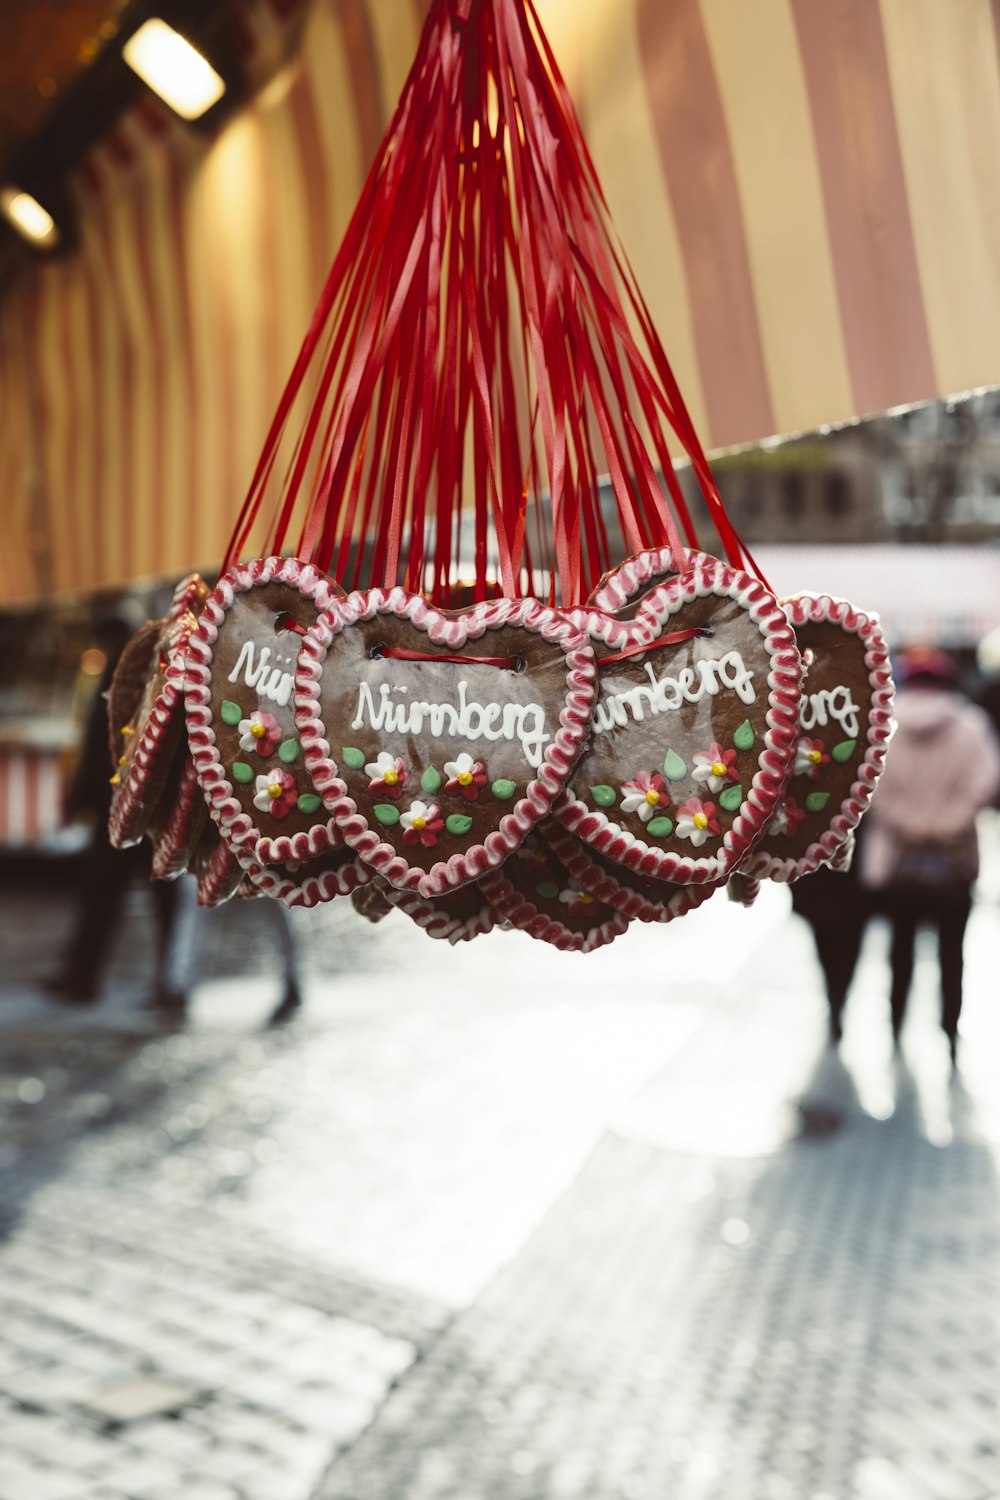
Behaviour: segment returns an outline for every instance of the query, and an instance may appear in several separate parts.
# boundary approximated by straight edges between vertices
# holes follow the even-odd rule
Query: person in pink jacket
[[[937,929],[942,998],[941,1023],[955,1061],[963,982],[963,943],[979,861],[976,819],[979,812],[994,802],[1000,789],[1000,746],[988,715],[957,692],[957,672],[951,658],[937,649],[905,652],[898,665],[897,729],[889,748],[884,771],[871,803],[862,850],[861,880],[892,923],[890,1016],[895,1040],[899,1040],[913,973],[915,934],[921,923]]]

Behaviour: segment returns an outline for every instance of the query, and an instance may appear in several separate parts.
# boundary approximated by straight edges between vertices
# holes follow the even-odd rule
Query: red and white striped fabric
[[[625,246],[706,447],[739,443],[1000,381],[1000,131],[999,0],[566,0],[537,0],[539,13],[568,80]],[[319,0],[308,9],[296,59],[213,139],[197,136],[152,103],[137,109],[91,157],[73,185],[81,247],[61,260],[26,263],[0,294],[0,490],[6,507],[0,583],[8,601],[211,565],[220,558],[261,443],[323,279],[415,51],[426,0]],[[283,8],[260,0],[246,8],[261,46]]]

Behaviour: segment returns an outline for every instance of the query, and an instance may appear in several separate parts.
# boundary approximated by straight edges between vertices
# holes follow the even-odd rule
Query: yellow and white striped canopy
[[[621,234],[706,447],[749,441],[1000,380],[1000,0],[538,0],[538,9],[567,77]],[[5,521],[0,577],[7,602],[210,565],[220,558],[271,415],[333,254],[414,52],[426,0],[312,0],[293,63],[207,143],[151,104],[137,110],[91,158],[73,186],[82,243],[69,258],[27,265],[0,293],[0,490]],[[253,30],[261,56],[282,41],[284,3],[256,0]]]

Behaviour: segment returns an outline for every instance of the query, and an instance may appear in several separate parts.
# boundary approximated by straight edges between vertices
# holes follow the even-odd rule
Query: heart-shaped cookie
[[[208,809],[195,768],[185,744],[183,754],[176,763],[156,818],[149,831],[153,847],[151,872],[154,879],[175,879],[188,870],[208,821]]]
[[[182,749],[183,722],[180,709],[184,651],[208,592],[200,575],[191,574],[176,587],[169,610],[162,620],[148,622],[127,644],[117,664],[107,698],[112,765],[112,798],[109,816],[109,838],[114,847],[123,848],[137,843],[158,818],[165,819],[170,813],[160,805]]]
[[[358,857],[354,851],[344,847],[332,849],[299,864],[293,862],[278,866],[263,866],[253,860],[245,864],[245,876],[260,892],[280,901],[287,906],[309,908],[345,895],[372,882],[373,872]]]
[[[847,855],[851,833],[865,811],[882,770],[893,727],[893,688],[887,647],[877,620],[845,601],[824,595],[804,594],[782,602],[807,667],[799,713],[799,732],[791,774],[761,844],[755,849],[744,870],[752,876],[787,882]]]
[[[418,596],[396,587],[359,592],[332,603],[305,637],[296,682],[296,722],[310,772],[344,839],[391,885],[434,897],[474,879],[503,862],[559,796],[581,750],[589,725],[595,690],[593,655],[585,638],[554,611],[532,600],[499,599],[444,614]]]
[[[694,550],[685,550],[680,561],[668,547],[644,550],[630,557],[603,575],[589,597],[588,603],[598,610],[624,620],[634,617],[641,597],[657,584],[684,571],[717,561],[708,554]]]
[[[242,863],[267,865],[308,860],[341,842],[310,779],[295,726],[292,697],[296,664],[304,633],[334,596],[335,586],[315,568],[296,560],[272,557],[232,569],[222,577],[205,605],[198,627],[188,644],[185,692],[189,748],[214,821]]]
[[[477,882],[469,882],[463,886],[439,896],[425,897],[414,891],[386,887],[384,893],[388,903],[406,914],[431,938],[447,940],[452,946],[489,932],[496,926],[498,915]]]
[[[195,855],[191,868],[197,880],[197,904],[202,907],[213,907],[224,903],[236,895],[244,879],[243,868],[230,848],[221,838],[214,824],[209,823],[206,836]]]
[[[596,646],[600,680],[591,745],[576,767],[554,813],[570,832],[631,869],[677,884],[722,880],[759,838],[782,789],[794,751],[802,668],[792,632],[778,601],[755,579],[702,554],[690,570],[652,588],[639,602],[633,619],[625,623],[593,609],[571,612],[572,623],[584,625]]]
[[[567,871],[591,895],[629,918],[648,923],[666,923],[686,914],[709,899],[720,887],[714,883],[676,885],[635,873],[626,866],[603,855],[595,848],[572,835],[554,819],[549,819],[541,826],[540,833],[546,844],[557,856]]]
[[[612,941],[628,928],[628,917],[596,898],[568,870],[538,830],[528,835],[511,859],[480,882],[483,891],[499,915],[514,928],[564,951],[589,952]]]

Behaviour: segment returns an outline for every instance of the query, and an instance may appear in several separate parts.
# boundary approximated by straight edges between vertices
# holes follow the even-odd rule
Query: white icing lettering
[[[716,696],[723,687],[734,691],[745,705],[756,702],[752,671],[747,668],[739,652],[730,650],[719,659],[709,658],[700,660],[693,666],[682,667],[675,677],[665,675],[658,677],[652,663],[647,662],[644,669],[649,683],[640,683],[621,693],[607,695],[595,706],[592,721],[595,734],[605,733],[628,722],[627,707],[637,722],[643,721],[647,710],[653,716],[679,708],[683,701],[697,704],[705,695]]]
[[[243,681],[248,687],[255,688],[260,697],[265,697],[281,706],[288,706],[294,685],[294,674],[269,665],[271,653],[269,646],[262,647],[257,659],[254,641],[245,641],[242,646],[236,664],[228,677],[229,683],[237,683],[243,670]],[[279,658],[279,660],[290,660],[290,658]]]
[[[440,737],[446,734],[453,738],[518,741],[529,765],[536,769],[541,765],[545,745],[551,737],[544,730],[545,710],[537,704],[498,703],[490,702],[483,704],[467,699],[467,682],[461,680],[458,684],[458,704],[417,701],[406,704],[392,703],[390,686],[384,683],[379,686],[377,702],[370,683],[360,682],[358,701],[351,728],[358,729],[367,724],[373,730],[401,734],[420,734],[427,720],[432,735]]]
[[[858,706],[854,703],[850,689],[842,685],[829,689],[823,689],[818,692],[803,695],[800,711],[800,726],[806,730],[825,726],[832,720],[839,724],[848,739],[857,739],[860,725]]]

